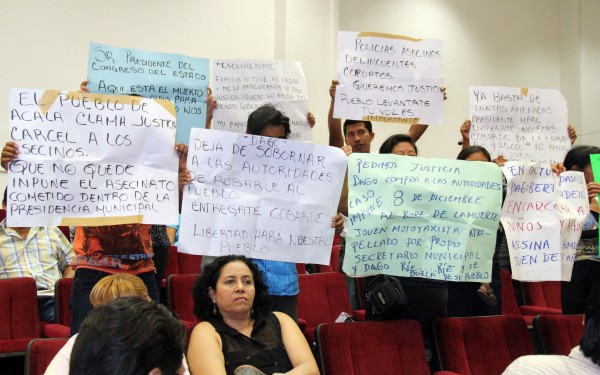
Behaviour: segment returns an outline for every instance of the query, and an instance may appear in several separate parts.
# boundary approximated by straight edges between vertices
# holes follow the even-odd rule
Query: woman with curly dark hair
[[[214,262],[205,267],[193,290],[194,312],[201,321],[193,330],[188,351],[190,369],[193,374],[261,374],[284,373],[293,369],[299,374],[318,374],[318,368],[307,342],[294,320],[284,313],[270,311],[268,291],[258,268],[248,259],[242,256],[230,255],[216,258]],[[244,372],[250,369],[257,372]]]

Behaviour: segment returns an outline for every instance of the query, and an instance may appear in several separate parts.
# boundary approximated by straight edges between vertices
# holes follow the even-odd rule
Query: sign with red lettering
[[[520,162],[508,162],[502,167],[507,180],[507,192],[502,211],[501,220],[508,243],[513,279],[524,281],[570,281],[577,245],[586,219],[589,214],[589,206],[587,190],[583,173],[573,171],[563,172],[558,176],[554,174],[548,164]]]

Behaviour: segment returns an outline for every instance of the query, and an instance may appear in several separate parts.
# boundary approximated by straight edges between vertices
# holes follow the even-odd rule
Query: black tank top
[[[258,318],[255,320],[253,330],[250,338],[244,335],[227,325],[221,320],[215,320],[210,322],[221,337],[222,343],[222,350],[224,355],[226,371],[228,375],[234,375],[234,370],[241,365],[251,365],[257,368],[266,374],[272,374],[278,372],[285,373],[293,368],[282,341],[281,330],[280,324],[278,319],[272,312],[268,316],[262,319]]]

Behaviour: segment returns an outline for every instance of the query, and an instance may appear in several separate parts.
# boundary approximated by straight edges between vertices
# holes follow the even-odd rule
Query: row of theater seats
[[[305,265],[299,264],[300,294],[298,300],[299,323],[310,343],[317,345],[317,327],[321,324],[331,324],[341,312],[353,313],[355,320],[364,320],[364,311],[351,312],[344,279],[341,273],[334,272],[307,274]],[[25,323],[27,319],[37,321],[37,316],[33,318],[26,314],[15,311],[0,315],[3,322],[10,321],[6,316],[18,316],[22,322],[9,325],[11,332],[0,331],[0,352],[22,354],[27,343],[31,338],[42,337],[50,337],[59,338],[68,336],[70,320],[69,300],[72,280],[64,279],[57,284],[56,291],[58,324],[48,325]],[[193,310],[193,303],[191,295],[191,288],[200,271],[201,257],[178,253],[176,248],[172,248],[166,273],[168,277],[165,283],[167,302],[171,308],[179,314],[186,328],[191,329],[197,322]],[[569,337],[568,344],[563,345],[562,355],[576,344],[582,333],[581,317],[562,324],[560,342],[565,343],[565,337]],[[511,312],[510,304],[505,304],[504,315],[518,315],[527,319],[525,325],[531,325],[534,317],[522,314],[530,311],[515,303]],[[2,303],[1,313],[7,305],[17,307],[16,297],[25,297],[24,287],[19,285],[17,294],[7,298],[0,290],[1,301],[13,301],[9,303]],[[334,246],[331,266],[317,266],[312,271],[335,271],[339,268],[333,261],[339,258],[339,246]],[[512,300],[516,300],[511,286],[510,273],[503,272],[503,284],[509,288],[503,288],[503,299],[507,301],[506,295],[509,290],[512,295]],[[37,309],[31,307],[35,302],[35,283],[31,287],[33,299],[24,306],[29,306],[28,311],[37,314]],[[560,313],[559,309],[546,306],[538,306],[539,312]],[[22,327],[33,327],[30,333],[19,332]],[[528,283],[536,285],[532,290],[542,288],[545,283]],[[536,293],[541,296],[554,294],[542,291]],[[548,353],[560,353],[549,348]],[[581,332],[574,331],[573,327],[579,327]],[[559,294],[557,303],[561,303]],[[550,290],[556,289],[554,284]],[[560,294],[560,284],[557,290]]]

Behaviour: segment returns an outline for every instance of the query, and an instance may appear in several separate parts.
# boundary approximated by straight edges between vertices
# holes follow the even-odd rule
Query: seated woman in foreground
[[[231,255],[219,257],[204,269],[194,288],[193,294],[195,315],[202,321],[193,329],[188,350],[188,361],[192,374],[271,374],[278,373],[301,374],[318,374],[319,370],[305,338],[295,322],[286,314],[269,311],[268,295],[266,286],[258,269],[250,260],[242,256]],[[250,366],[256,367],[260,372],[247,371]]]

